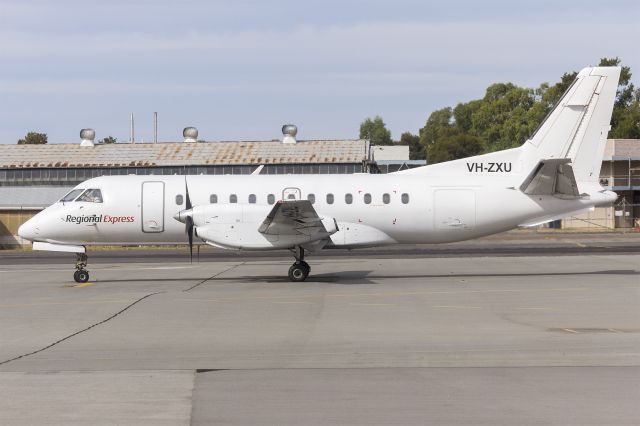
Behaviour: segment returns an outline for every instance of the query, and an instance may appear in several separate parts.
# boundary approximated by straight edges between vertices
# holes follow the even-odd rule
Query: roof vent
[[[198,134],[198,132],[197,128],[193,127],[185,127],[183,131],[184,142],[197,142]]]
[[[297,126],[292,124],[286,124],[282,126],[283,139],[282,142],[286,144],[293,144],[297,143],[296,137],[297,133]]]
[[[80,134],[81,141],[80,146],[94,146],[95,134],[95,133],[94,129],[87,128],[85,129],[81,129]]]

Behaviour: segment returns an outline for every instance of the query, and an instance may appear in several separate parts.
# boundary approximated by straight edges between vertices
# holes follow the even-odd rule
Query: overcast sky
[[[396,139],[405,131],[417,132],[433,110],[483,96],[484,89],[493,82],[511,82],[531,88],[544,81],[555,82],[564,72],[595,64],[604,56],[619,56],[635,73],[633,82],[640,84],[640,4],[637,0],[579,1],[454,0],[442,1],[332,1],[240,1],[62,0],[50,1],[0,0],[0,143],[14,143],[28,131],[47,132],[50,143],[76,142],[81,127],[93,127],[99,138],[111,135],[125,142],[129,137],[129,114],[135,113],[137,139],[152,140],[152,112],[159,112],[159,140],[181,140],[182,128],[191,124],[200,130],[200,138],[211,140],[273,139],[280,136],[280,126],[288,121],[298,125],[301,139],[358,137],[359,123],[368,116],[381,115]]]

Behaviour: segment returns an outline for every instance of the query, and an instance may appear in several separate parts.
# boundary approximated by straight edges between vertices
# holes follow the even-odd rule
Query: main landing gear
[[[74,273],[74,280],[78,283],[86,283],[89,279],[89,272],[84,269],[87,265],[87,261],[88,259],[86,253],[77,253],[77,258],[75,267],[77,269]]]
[[[288,275],[289,279],[294,282],[301,282],[305,280],[308,276],[310,271],[310,267],[308,263],[304,261],[304,250],[301,246],[296,246],[292,251],[296,260],[293,265],[289,268]]]

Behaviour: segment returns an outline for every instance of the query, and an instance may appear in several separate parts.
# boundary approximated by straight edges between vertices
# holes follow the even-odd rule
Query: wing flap
[[[303,235],[312,236],[321,233],[330,234],[338,230],[327,229],[323,223],[323,219],[318,216],[310,201],[306,200],[283,200],[277,202],[258,229],[259,232],[266,235]]]

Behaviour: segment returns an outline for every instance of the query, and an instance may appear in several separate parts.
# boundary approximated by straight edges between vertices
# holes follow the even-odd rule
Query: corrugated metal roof
[[[96,167],[126,167],[204,165],[289,164],[312,163],[358,163],[369,158],[368,140],[314,140],[312,141],[299,141],[295,144],[284,144],[279,141],[236,141],[214,142],[183,142],[119,144],[98,144],[93,147],[83,147],[78,144],[15,145],[0,144],[0,168],[73,168]]]
[[[0,209],[41,208],[47,207],[58,200],[73,188],[73,186],[26,186],[8,187],[0,186]]]

